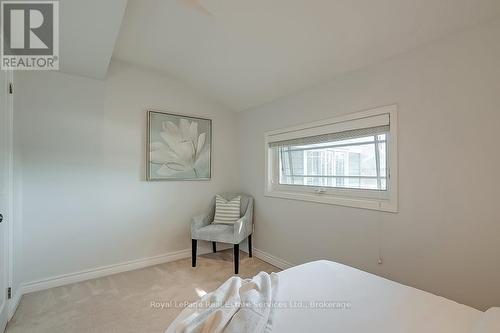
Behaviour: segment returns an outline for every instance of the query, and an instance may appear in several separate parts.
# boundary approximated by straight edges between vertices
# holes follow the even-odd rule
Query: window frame
[[[397,137],[397,104],[374,108],[367,110],[343,115],[323,120],[271,131],[265,133],[265,196],[305,201],[382,211],[397,213],[398,209],[398,160]],[[388,113],[389,117],[390,127],[386,141],[386,150],[387,154],[386,161],[387,175],[385,191],[377,190],[314,186],[308,185],[287,185],[279,183],[279,155],[276,148],[269,148],[269,142],[274,141],[272,138],[288,136],[304,137],[306,132],[309,135],[323,131],[327,128],[345,128],[356,122],[361,123]]]

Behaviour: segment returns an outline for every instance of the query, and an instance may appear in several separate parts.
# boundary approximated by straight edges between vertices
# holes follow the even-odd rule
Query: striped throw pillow
[[[216,207],[214,221],[213,223],[224,224],[234,224],[240,217],[240,203],[241,197],[237,196],[230,201],[228,201],[220,195],[216,195]]]

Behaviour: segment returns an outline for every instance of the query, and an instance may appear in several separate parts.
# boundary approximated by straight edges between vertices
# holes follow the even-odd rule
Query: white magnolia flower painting
[[[148,138],[148,180],[185,180],[210,179],[211,175],[211,120],[207,119],[190,117],[164,113],[155,111],[148,111],[148,118],[149,129]]]

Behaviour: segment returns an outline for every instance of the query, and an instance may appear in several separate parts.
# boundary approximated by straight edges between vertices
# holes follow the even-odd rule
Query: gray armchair
[[[239,266],[239,244],[248,236],[249,257],[252,257],[252,248],[251,235],[253,231],[253,199],[250,195],[235,193],[220,193],[226,200],[230,200],[237,196],[241,196],[240,211],[241,218],[233,224],[213,224],[215,212],[215,197],[212,201],[211,207],[209,212],[203,215],[192,218],[191,228],[192,248],[192,267],[196,267],[197,240],[211,241],[214,254],[216,251],[216,242],[220,242],[234,244],[234,258],[235,274],[238,274]]]

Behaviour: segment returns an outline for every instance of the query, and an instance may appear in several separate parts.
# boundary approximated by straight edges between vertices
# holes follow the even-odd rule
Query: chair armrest
[[[239,220],[235,222],[234,229],[234,237],[236,242],[240,242],[247,237],[253,233],[253,199],[251,198],[248,204],[245,214]]]
[[[210,214],[204,214],[192,218],[191,225],[191,233],[195,232],[194,231],[206,226],[210,224],[211,223],[210,218]]]
[[[248,215],[246,215],[237,220],[234,224],[234,236],[235,240],[242,240],[252,233],[252,221]]]

